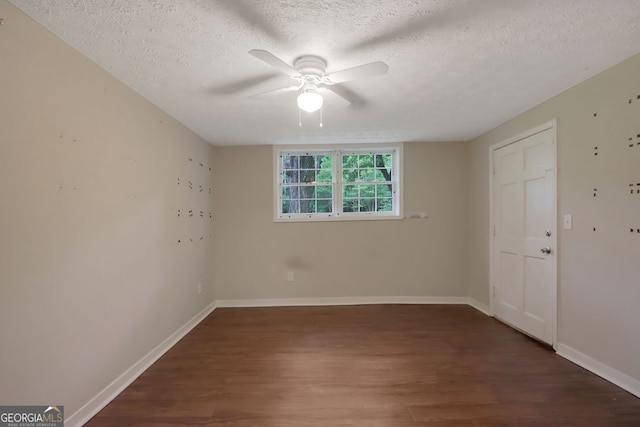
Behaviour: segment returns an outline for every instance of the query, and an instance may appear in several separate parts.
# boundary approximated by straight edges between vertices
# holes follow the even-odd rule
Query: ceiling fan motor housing
[[[306,55],[300,57],[296,59],[294,63],[294,67],[298,72],[304,76],[311,76],[316,77],[320,79],[325,76],[326,62],[321,58],[316,56],[310,55]]]

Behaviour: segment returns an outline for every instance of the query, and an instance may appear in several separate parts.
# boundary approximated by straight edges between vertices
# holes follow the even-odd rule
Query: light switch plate
[[[565,214],[563,217],[563,229],[567,230],[571,230],[572,228],[572,215],[570,214]]]

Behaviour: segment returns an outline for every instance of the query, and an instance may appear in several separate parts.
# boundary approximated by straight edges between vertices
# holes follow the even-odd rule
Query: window
[[[399,218],[401,214],[400,189],[401,145],[367,146],[331,148],[309,148],[275,147],[274,152],[276,177],[275,182],[275,196],[276,202],[275,217],[276,221],[373,219]]]

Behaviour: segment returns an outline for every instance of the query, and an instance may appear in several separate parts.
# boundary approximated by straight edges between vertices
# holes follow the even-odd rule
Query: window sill
[[[284,223],[291,222],[330,222],[353,221],[368,221],[391,220],[400,220],[405,219],[401,212],[399,215],[392,214],[392,215],[361,214],[357,215],[335,215],[331,214],[323,215],[315,215],[311,216],[304,214],[294,214],[283,216],[278,216],[274,218],[274,222]]]

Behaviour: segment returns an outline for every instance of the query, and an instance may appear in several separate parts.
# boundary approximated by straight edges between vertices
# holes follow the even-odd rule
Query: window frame
[[[388,144],[361,144],[339,145],[290,145],[273,147],[273,187],[274,191],[273,199],[274,205],[273,210],[274,222],[340,221],[361,220],[390,220],[403,218],[403,209],[402,184],[403,166],[402,143],[390,143]],[[332,182],[325,185],[332,185],[332,213],[282,213],[282,199],[284,183],[282,181],[284,171],[281,158],[285,155],[326,155],[331,154],[333,158],[332,167]],[[348,181],[343,181],[343,172],[342,157],[346,154],[392,154],[392,173],[391,178],[393,211],[343,212],[343,190],[345,185],[356,185]],[[318,183],[319,186],[325,183]]]

